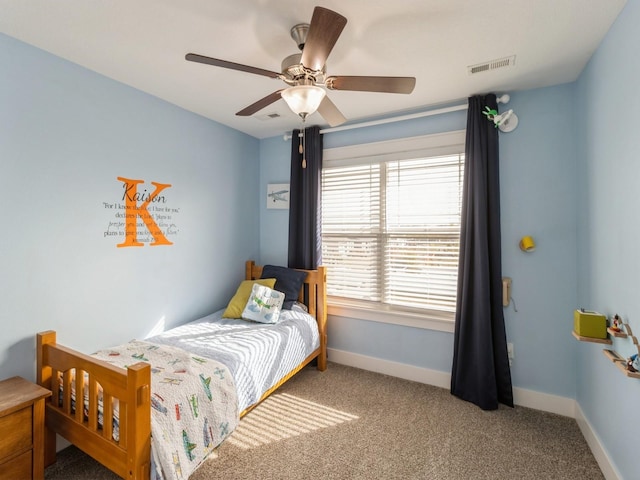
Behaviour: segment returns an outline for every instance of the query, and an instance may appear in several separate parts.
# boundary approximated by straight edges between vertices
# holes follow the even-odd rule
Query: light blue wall
[[[576,280],[576,198],[578,187],[575,180],[576,158],[573,123],[573,84],[514,93],[508,106],[518,114],[519,125],[513,132],[500,134],[501,214],[503,275],[513,278],[513,304],[504,310],[508,341],[513,342],[515,357],[512,368],[514,386],[571,398],[575,397],[575,341],[570,334],[572,327],[572,312],[576,307],[577,295]],[[536,243],[536,251],[525,253],[519,249],[519,239],[525,235],[531,235]]]
[[[617,313],[630,324],[637,337],[640,332],[640,254],[636,244],[640,234],[639,200],[640,162],[640,97],[637,92],[640,75],[640,60],[637,54],[637,46],[640,42],[640,3],[629,1],[578,81],[576,91],[576,121],[578,128],[577,144],[580,152],[578,165],[579,201],[579,227],[578,297],[581,304],[609,315]],[[625,377],[601,352],[602,345],[583,343],[578,345],[577,401],[623,478],[634,479],[640,475],[638,451],[640,380]],[[630,340],[616,339],[612,348],[627,356],[633,351]]]
[[[267,184],[272,183],[278,184],[283,183],[289,183],[290,175],[290,157],[291,141],[285,141],[282,136],[261,140],[260,145],[260,254],[259,262],[264,265],[270,264],[286,266],[288,261],[287,249],[288,245],[288,235],[289,209],[266,209]]]
[[[57,330],[60,342],[87,352],[145,335],[163,319],[167,328],[222,307],[235,290],[234,280],[243,279],[245,259],[259,257],[258,169],[259,141],[65,61],[0,34],[0,202],[2,225],[0,248],[0,379],[19,374],[32,380],[35,376],[35,332],[50,329]],[[103,236],[115,214],[104,207],[104,203],[122,203],[123,188],[118,176],[144,180],[149,191],[151,181],[173,185],[164,192],[168,206],[180,210],[172,216],[178,231],[171,246],[116,248],[121,239]]]
[[[500,135],[503,256],[503,274],[513,278],[513,292],[518,312],[511,307],[505,309],[508,341],[513,342],[516,356],[512,369],[514,386],[572,398],[575,394],[574,359],[575,343],[570,335],[572,310],[576,303],[575,271],[576,267],[576,185],[574,180],[576,155],[573,149],[572,117],[573,113],[572,85],[512,94],[508,108],[513,108],[520,117],[520,125],[514,132]],[[328,324],[328,344],[330,348],[449,373],[453,354],[453,334],[443,332],[330,316]],[[452,113],[364,128],[325,134],[324,144],[327,148],[464,129],[466,122],[466,110]],[[261,255],[286,259],[286,225],[282,213],[262,209]],[[279,137],[262,141],[262,165],[261,182],[281,181],[288,170],[290,145]],[[518,241],[523,234],[532,234],[538,242],[538,251],[526,255],[517,248]]]

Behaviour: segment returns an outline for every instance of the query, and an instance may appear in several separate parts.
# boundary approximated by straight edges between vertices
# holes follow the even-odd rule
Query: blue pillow
[[[276,282],[273,289],[285,293],[285,298],[284,303],[282,308],[290,310],[293,305],[298,299],[300,291],[308,273],[301,271],[284,267],[269,265],[265,265],[260,278],[275,278]]]

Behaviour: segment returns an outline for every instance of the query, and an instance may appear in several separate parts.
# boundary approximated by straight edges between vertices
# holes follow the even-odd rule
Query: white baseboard
[[[533,390],[525,389],[513,386],[514,404],[521,406],[569,417],[575,418],[575,413],[576,403],[574,399],[555,395],[538,392]]]
[[[327,348],[327,354],[329,360],[336,363],[392,376],[444,388],[450,388],[450,373],[438,371],[377,358],[354,353],[335,349]]]
[[[622,477],[615,467],[597,435],[584,415],[584,414],[579,405],[577,403],[575,417],[579,427],[604,476],[606,480],[620,480]]]
[[[333,362],[396,377],[449,389],[451,378],[450,372],[444,372],[381,359],[345,351],[328,348],[328,358]],[[513,388],[514,398],[514,404],[522,406],[575,418],[575,400],[560,396],[547,394],[520,388]]]

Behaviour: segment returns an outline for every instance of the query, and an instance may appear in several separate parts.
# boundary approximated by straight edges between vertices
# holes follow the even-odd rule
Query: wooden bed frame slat
[[[75,369],[74,375],[75,377],[75,392],[76,396],[75,409],[75,418],[78,423],[83,423],[84,413],[84,388],[85,384],[84,379],[84,370]],[[66,383],[65,385],[65,393],[67,392]]]
[[[88,428],[93,431],[98,431],[98,413],[99,393],[98,384],[92,374],[89,378],[88,393],[89,402],[88,421]],[[104,412],[109,412],[108,410],[104,409]],[[104,415],[107,417],[110,415]]]
[[[55,462],[56,433],[62,436],[109,469],[123,478],[134,480],[149,479],[150,469],[151,415],[150,387],[151,377],[150,365],[142,361],[124,370],[105,362],[56,343],[56,331],[48,331],[37,334],[37,383],[53,392],[45,407],[45,466]],[[319,267],[308,272],[299,299],[307,304],[310,314],[316,318],[319,330],[320,346],[299,365],[263,395],[258,402],[241,413],[242,417],[313,360],[317,359],[319,371],[324,371],[327,365],[326,346],[326,267]],[[259,279],[263,268],[248,260],[245,265],[245,280]],[[113,440],[113,409],[117,399],[119,410],[119,441]],[[103,425],[101,430],[97,420],[100,387],[103,395]],[[85,371],[88,376],[88,416],[84,417],[84,403]],[[72,410],[71,399],[71,382],[75,382],[76,408]],[[63,389],[62,399],[59,403],[61,380]]]
[[[113,408],[114,408],[112,399],[114,398],[110,395],[103,395],[103,412],[107,412],[109,414],[103,414],[103,437],[106,439],[111,439],[113,434]]]
[[[65,414],[70,415],[72,414],[71,404],[72,404],[71,386],[72,380],[72,370],[66,370],[63,374],[63,398],[61,406]]]

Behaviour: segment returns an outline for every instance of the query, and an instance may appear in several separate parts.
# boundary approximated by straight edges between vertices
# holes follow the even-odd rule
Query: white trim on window
[[[323,166],[328,167],[353,165],[392,160],[402,160],[424,156],[431,157],[456,154],[460,152],[460,146],[465,144],[466,130],[460,130],[451,132],[399,139],[327,149],[323,150]]]
[[[332,169],[347,167],[355,167],[421,158],[429,158],[463,154],[466,134],[464,130],[400,139],[394,140],[326,149],[323,153],[323,168]],[[448,332],[454,332],[455,313],[450,311],[414,309],[384,303],[361,301],[353,298],[329,297],[328,314],[337,316]],[[384,215],[383,209],[380,215]]]
[[[334,316],[384,323],[416,328],[433,330],[454,333],[454,327],[455,313],[430,311],[418,313],[388,308],[381,310],[379,307],[375,309],[362,306],[356,301],[351,301],[347,299],[336,299],[333,297],[329,297],[328,302],[328,314]]]

